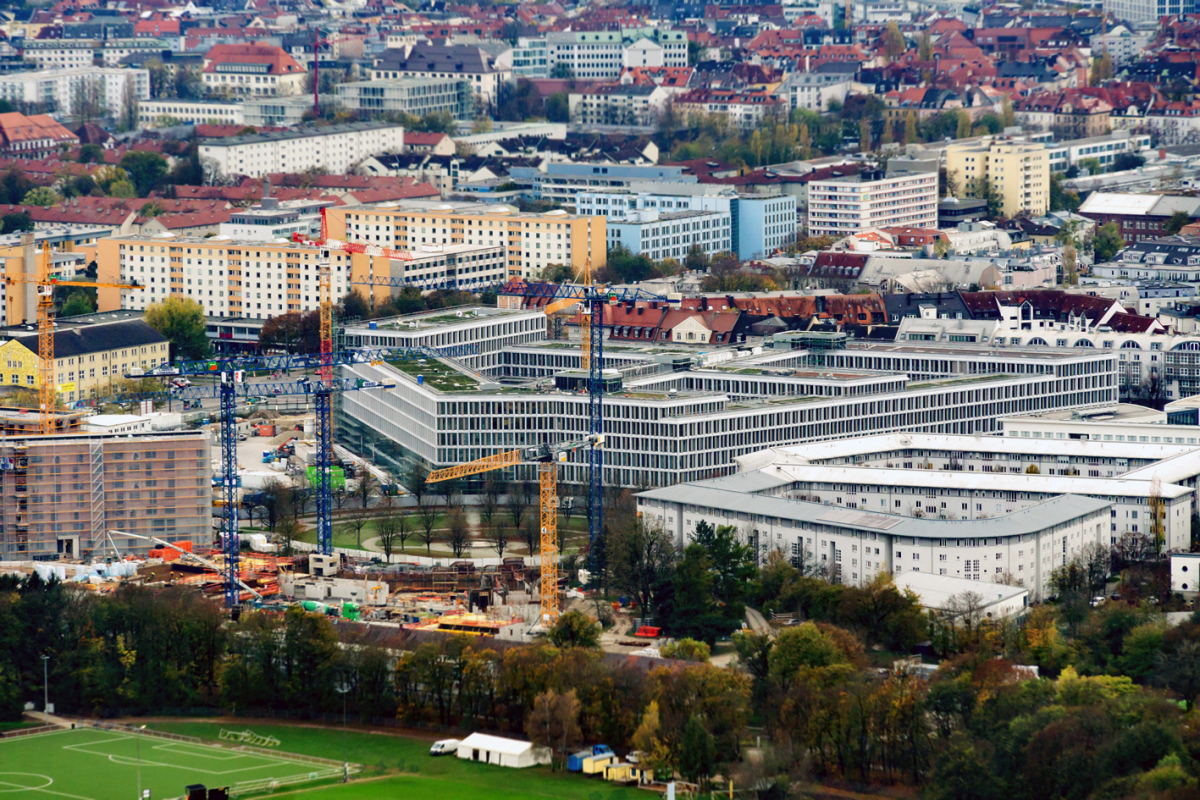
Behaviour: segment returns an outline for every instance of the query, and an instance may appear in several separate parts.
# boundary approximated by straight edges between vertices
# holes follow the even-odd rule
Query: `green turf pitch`
[[[245,781],[277,779],[310,774],[319,767],[266,755],[236,753],[231,750],[126,733],[84,728],[31,736],[0,739],[0,800],[54,800],[61,797],[76,800],[137,800],[139,764],[142,789],[149,789],[152,800],[181,797],[187,785],[200,783],[210,787],[226,787]]]

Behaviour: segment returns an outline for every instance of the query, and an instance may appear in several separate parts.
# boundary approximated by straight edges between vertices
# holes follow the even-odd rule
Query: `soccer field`
[[[177,741],[125,731],[82,728],[34,735],[0,739],[0,800],[52,800],[56,797],[77,800],[137,800],[138,779],[143,790],[149,789],[151,800],[182,797],[187,785],[202,784],[209,788],[250,787],[259,782],[266,789],[274,782],[285,785],[341,775],[341,770],[328,763],[264,751],[239,752],[232,747],[218,747],[190,741]]]

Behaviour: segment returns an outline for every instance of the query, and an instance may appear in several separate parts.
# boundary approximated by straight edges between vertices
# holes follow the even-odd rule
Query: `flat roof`
[[[399,123],[377,122],[354,122],[315,127],[298,127],[285,131],[278,131],[212,139],[200,139],[199,146],[216,147],[228,147],[258,144],[270,142],[365,132],[403,127]]]
[[[1153,423],[1165,421],[1165,412],[1134,404],[1120,403],[1095,409],[1077,410],[1067,410],[1059,409],[998,417],[1002,421],[1018,422],[1022,420],[1091,422],[1101,423],[1106,422],[1136,422]]]
[[[641,498],[783,519],[814,525],[824,525],[917,538],[1002,537],[1041,533],[1045,529],[1104,511],[1112,505],[1107,501],[1076,495],[1062,495],[1005,515],[971,520],[948,520],[919,518],[833,507],[823,504],[780,498],[718,488],[708,481],[686,483],[636,494]]]
[[[895,450],[937,450],[951,452],[984,452],[1014,454],[1042,454],[1046,452],[1045,440],[1005,436],[985,436],[897,432],[852,438],[840,439],[771,448],[760,452],[774,457],[762,463],[796,464],[815,463],[838,458],[867,457]],[[1055,439],[1052,453],[1059,455],[1160,460],[1196,451],[1196,446],[1163,443],[1117,442],[1079,439]],[[755,457],[757,453],[742,458]]]
[[[903,343],[885,342],[851,341],[847,347],[847,351],[891,352],[900,353],[921,353],[948,356],[967,356],[985,354],[991,359],[1056,360],[1066,361],[1083,358],[1094,359],[1096,355],[1095,348],[1069,348],[1007,347],[1000,349],[983,345],[966,343],[959,345],[946,343],[928,344],[921,342],[907,342]]]
[[[542,316],[541,309],[508,309],[477,305],[471,305],[460,307],[434,310],[396,317],[385,318],[369,321],[377,326],[372,329],[366,322],[346,326],[345,330],[349,333],[371,335],[388,332],[401,333],[411,330],[423,330],[469,323],[496,318],[535,315]]]
[[[951,599],[970,592],[980,595],[986,605],[1002,602],[1020,597],[1029,593],[1029,588],[1001,584],[988,581],[978,581],[945,575],[936,575],[930,572],[911,570],[894,575],[894,582],[899,591],[910,590],[917,594],[924,607],[942,609]]]
[[[1150,478],[1103,478],[1000,472],[971,472],[952,470],[916,469],[814,465],[774,465],[764,469],[778,477],[789,477],[790,481],[857,484],[894,487],[941,488],[974,491],[997,491],[1065,495],[1147,497],[1152,491]],[[1172,499],[1192,493],[1190,487],[1165,482],[1161,487],[1162,497]]]
[[[368,205],[336,207],[334,210],[350,213],[373,212],[423,213],[440,213],[479,216],[501,216],[528,219],[572,220],[581,218],[589,219],[594,215],[579,215],[557,210],[542,212],[522,212],[517,207],[500,203],[490,203],[475,201],[457,201],[406,199],[402,201],[385,201]]]

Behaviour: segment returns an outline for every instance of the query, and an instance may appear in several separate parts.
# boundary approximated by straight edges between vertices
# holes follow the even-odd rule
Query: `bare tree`
[[[139,106],[139,99],[136,84],[132,73],[126,77],[118,126],[120,130],[125,131],[136,130],[138,126]]]
[[[349,497],[344,485],[343,485],[332,488],[331,497],[337,510],[342,510],[346,503]]]
[[[492,548],[495,549],[499,558],[503,558],[505,550],[507,549],[510,535],[508,529],[502,524],[497,523],[493,525],[485,523],[484,528],[484,536]]]
[[[561,694],[548,690],[536,697],[527,725],[526,733],[535,744],[551,748],[560,758],[568,752],[570,746],[578,742],[582,736],[579,724],[580,705],[574,690]]]
[[[433,531],[436,522],[438,510],[431,496],[423,493],[417,500],[421,526],[421,540],[427,545],[427,555],[429,555],[432,542],[434,538]]]
[[[1092,542],[1082,547],[1078,559],[1087,575],[1089,586],[1092,591],[1102,590],[1105,586],[1107,577],[1111,569],[1112,555],[1111,548],[1098,542]]]
[[[469,544],[469,531],[465,516],[461,508],[456,507],[449,510],[447,516],[447,533],[446,538],[456,558],[462,557]]]
[[[804,577],[826,578],[828,569],[816,558],[811,548],[803,537],[799,537],[793,548],[793,553],[788,559],[792,566]]]
[[[349,518],[349,525],[354,529],[356,536],[356,545],[361,548],[362,544],[362,532],[371,521],[370,512],[365,508],[361,508],[353,511]]]
[[[277,533],[282,541],[282,545],[280,549],[280,555],[288,556],[292,554],[294,540],[300,531],[300,527],[298,522],[289,516],[286,516],[279,521]]]
[[[371,472],[363,468],[359,472],[355,489],[355,495],[362,509],[366,509],[368,505],[371,495],[379,491],[380,487],[379,482]]]
[[[536,554],[540,545],[540,520],[533,515],[528,515],[519,530],[527,546],[527,552],[530,557]]]
[[[457,479],[449,479],[434,484],[435,493],[442,497],[447,510],[453,505],[459,504],[461,499],[461,482]]]
[[[485,529],[489,529],[498,509],[498,502],[501,486],[499,481],[494,472],[488,474],[484,481],[483,490],[480,496],[480,517]]]
[[[506,490],[506,506],[512,520],[512,528],[520,529],[522,520],[526,509],[529,504],[525,499],[525,495],[522,490],[521,483],[514,482],[509,484]]]
[[[652,600],[655,592],[665,576],[674,568],[676,549],[670,535],[660,525],[654,524],[649,525],[639,518],[631,524],[622,525],[612,530],[608,537],[606,557],[610,576],[613,586],[624,593],[635,596],[641,609],[648,611],[654,607]]]
[[[401,513],[394,513],[377,519],[376,528],[379,535],[379,542],[388,562],[398,541],[402,550],[404,542],[410,534],[409,527],[409,518]]]

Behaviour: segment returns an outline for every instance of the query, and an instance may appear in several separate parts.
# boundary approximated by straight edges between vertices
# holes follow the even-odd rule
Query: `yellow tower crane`
[[[36,273],[27,273],[4,277],[5,282],[10,285],[21,283],[37,283],[38,306],[37,311],[39,342],[39,401],[40,409],[39,434],[52,434],[56,432],[55,419],[56,399],[55,358],[53,320],[53,294],[55,286],[71,286],[101,288],[138,289],[143,288],[137,283],[128,284],[93,281],[80,281],[60,280],[53,271],[49,242],[43,242],[42,256]]]
[[[582,438],[497,454],[466,463],[433,471],[426,480],[431,483],[460,478],[524,463],[538,463],[539,488],[541,571],[540,584],[542,625],[548,629],[559,617],[558,583],[557,508],[556,463],[565,461],[569,453],[586,448],[603,447],[604,436],[593,434]]]

